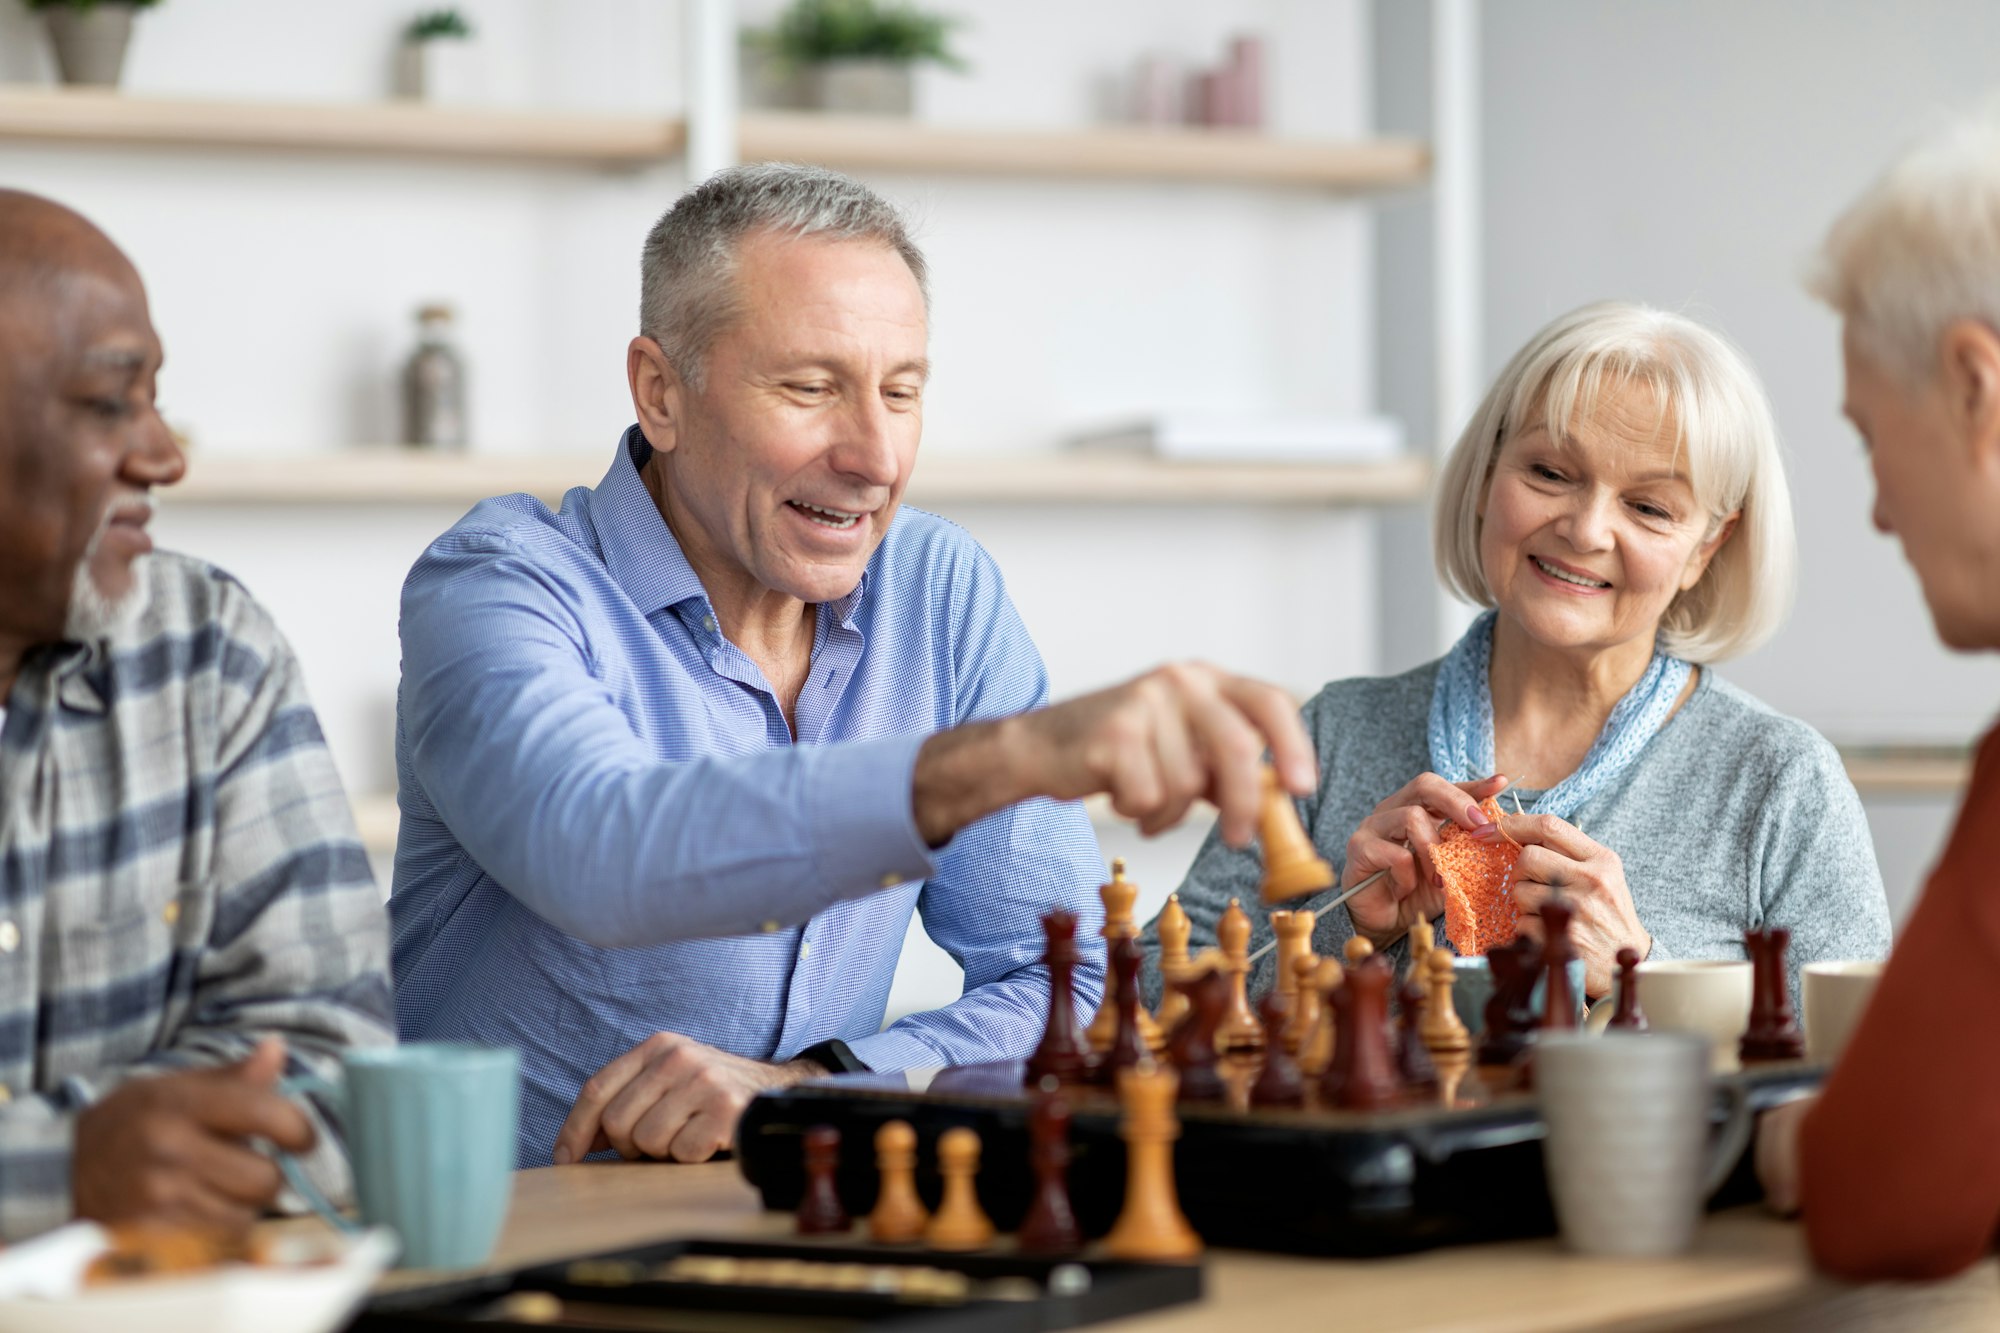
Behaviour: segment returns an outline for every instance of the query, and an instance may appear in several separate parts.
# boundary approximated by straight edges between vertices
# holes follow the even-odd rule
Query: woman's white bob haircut
[[[1435,555],[1440,577],[1453,593],[1482,607],[1495,605],[1479,559],[1481,509],[1499,450],[1508,436],[1541,424],[1555,437],[1568,435],[1572,421],[1590,418],[1610,393],[1639,384],[1655,394],[1662,429],[1672,429],[1697,500],[1709,517],[1705,541],[1733,514],[1741,513],[1738,524],[1696,585],[1674,599],[1659,625],[1660,647],[1697,664],[1720,660],[1752,650],[1775,633],[1790,609],[1796,578],[1796,544],[1790,497],[1772,412],[1762,384],[1744,356],[1720,334],[1684,316],[1630,303],[1608,302],[1583,307],[1558,318],[1534,335],[1501,372],[1448,457],[1439,483],[1434,522]]]
[[[1908,150],[1833,224],[1807,285],[1813,294],[1838,311],[1865,353],[1911,388],[1927,381],[1936,369],[1940,333],[1953,321],[1971,318],[2000,331],[2000,101],[1977,114],[1950,124]]]

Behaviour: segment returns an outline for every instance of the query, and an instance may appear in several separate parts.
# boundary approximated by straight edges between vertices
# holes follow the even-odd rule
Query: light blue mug
[[[335,1109],[343,1124],[363,1223],[391,1227],[401,1239],[405,1267],[450,1269],[478,1266],[489,1257],[508,1208],[516,1150],[519,1092],[519,1055],[515,1050],[453,1043],[414,1043],[399,1046],[355,1049],[344,1053],[339,1083],[307,1075],[284,1079],[281,1091],[319,1096]],[[315,1187],[294,1156],[280,1153],[276,1159],[291,1185],[317,1213],[339,1228],[354,1228]]]

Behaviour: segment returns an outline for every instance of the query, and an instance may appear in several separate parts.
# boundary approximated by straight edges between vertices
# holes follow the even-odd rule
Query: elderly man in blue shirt
[[[1103,865],[1078,798],[1100,792],[1151,832],[1209,798],[1236,844],[1252,834],[1266,748],[1292,792],[1313,790],[1315,763],[1292,701],[1277,689],[1193,664],[1162,668],[1128,684],[1049,707],[1045,670],[990,557],[955,524],[898,505],[916,460],[928,368],[926,264],[895,210],[857,182],[821,169],[766,164],[722,172],[675,203],[644,246],[640,327],[626,360],[638,423],[622,435],[602,483],[570,491],[556,512],[523,494],[484,501],[426,550],[404,587],[397,753],[402,824],[391,907],[400,1032],[520,1047],[525,1061],[519,1160],[569,1162],[594,1152],[700,1161],[727,1146],[750,1096],[831,1069],[933,1067],[1026,1055],[1044,1026],[1049,990],[1037,918],[1056,905],[1084,918],[1079,1004],[1096,1003],[1104,955],[1091,930]],[[880,1027],[912,910],[967,974],[960,1000]]]

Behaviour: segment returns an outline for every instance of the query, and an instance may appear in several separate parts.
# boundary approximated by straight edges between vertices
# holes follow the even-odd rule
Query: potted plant
[[[923,61],[962,71],[965,66],[948,47],[948,36],[960,21],[951,17],[924,13],[903,4],[880,4],[875,0],[796,0],[771,29],[757,38],[782,65],[801,74],[809,104],[828,111],[908,115],[912,108],[912,67]]]
[[[23,0],[30,10],[41,14],[51,40],[60,76],[64,84],[115,87],[119,81],[135,12],[156,5],[160,0]]]
[[[476,50],[472,43],[474,28],[457,8],[446,8],[420,13],[406,25],[398,51],[397,90],[401,95],[433,102],[464,102],[480,100],[482,89]]]

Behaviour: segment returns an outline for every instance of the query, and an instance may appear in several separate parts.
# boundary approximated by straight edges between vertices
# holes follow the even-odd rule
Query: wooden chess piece
[[[1071,1158],[1070,1139],[1071,1112],[1057,1082],[1044,1082],[1030,1110],[1031,1164],[1036,1180],[1034,1196],[1018,1233],[1019,1248],[1025,1253],[1040,1255],[1067,1255],[1079,1251],[1085,1242],[1072,1208],[1066,1176]]]
[[[1429,991],[1421,1031],[1422,1039],[1428,1051],[1435,1057],[1465,1054],[1470,1050],[1470,1034],[1456,1013],[1453,998],[1455,968],[1450,951],[1442,948],[1432,948],[1426,958]]]
[[[1437,1105],[1448,1110],[1458,1107],[1458,1091],[1471,1065],[1470,1051],[1440,1053],[1433,1057],[1438,1077]]]
[[[1320,960],[1312,953],[1304,953],[1293,960],[1294,981],[1292,995],[1292,1005],[1283,1034],[1283,1045],[1286,1052],[1296,1057],[1304,1052],[1319,1021],[1321,998],[1316,982]]]
[[[849,1229],[850,1219],[839,1197],[836,1180],[841,1139],[839,1131],[831,1126],[819,1125],[808,1128],[803,1136],[804,1161],[807,1179],[804,1194],[796,1212],[796,1227],[799,1234],[810,1235],[844,1232]]]
[[[1249,1101],[1252,1106],[1298,1106],[1303,1104],[1305,1094],[1304,1081],[1297,1063],[1285,1048],[1284,1031],[1295,1001],[1274,990],[1265,996],[1259,1006],[1260,1017],[1265,1029],[1264,1064],[1250,1089]]]
[[[1190,964],[1186,975],[1174,984],[1189,998],[1191,1009],[1188,1017],[1178,1026],[1167,1052],[1178,1074],[1178,1098],[1185,1103],[1225,1101],[1228,1090],[1219,1070],[1218,1033],[1229,998],[1230,978],[1218,968]]]
[[[1046,942],[1044,960],[1049,972],[1050,1002],[1044,1036],[1026,1065],[1024,1087],[1037,1087],[1042,1077],[1051,1075],[1063,1082],[1077,1082],[1085,1068],[1085,1048],[1076,1023],[1073,993],[1073,973],[1077,958],[1074,939],[1077,919],[1074,913],[1058,908],[1041,917]]]
[[[1311,934],[1316,920],[1310,908],[1293,911],[1280,909],[1270,912],[1269,917],[1276,943],[1276,970],[1275,991],[1291,999],[1297,995],[1296,959],[1311,953]]]
[[[1478,1053],[1478,1063],[1483,1066],[1511,1066],[1525,1049],[1534,1020],[1531,1003],[1540,953],[1539,945],[1524,935],[1507,946],[1493,949],[1486,955],[1492,976],[1493,989],[1483,1009],[1485,1029]]]
[[[1544,1005],[1540,1026],[1545,1030],[1574,1030],[1577,1025],[1577,998],[1570,985],[1567,963],[1576,956],[1569,935],[1569,927],[1574,911],[1557,892],[1544,902],[1539,914],[1545,929],[1540,961],[1544,976]]]
[[[1180,1210],[1175,1182],[1173,1144],[1180,1131],[1174,1112],[1177,1079],[1174,1070],[1147,1064],[1123,1071],[1118,1082],[1122,1113],[1120,1132],[1127,1149],[1126,1192],[1122,1211],[1105,1241],[1106,1251],[1115,1259],[1149,1261],[1191,1261],[1200,1255],[1203,1243]]]
[[[1136,939],[1138,931],[1133,914],[1139,887],[1126,878],[1126,863],[1122,857],[1112,860],[1112,879],[1100,886],[1099,892],[1105,911],[1104,925],[1100,933],[1110,949],[1120,937]],[[1113,974],[1107,980],[1104,998],[1086,1033],[1090,1050],[1101,1054],[1109,1050],[1117,1033],[1119,982]],[[1139,1006],[1137,1015],[1143,1038],[1149,1051],[1158,1051],[1163,1044],[1164,1038],[1152,1016]]]
[[[1111,1045],[1096,1058],[1091,1070],[1090,1082],[1114,1084],[1117,1071],[1148,1059],[1151,1054],[1138,1022],[1140,1011],[1137,978],[1142,955],[1135,937],[1123,934],[1113,939],[1111,947],[1111,973],[1117,996],[1116,1031]]]
[[[975,1185],[982,1145],[976,1131],[960,1125],[944,1131],[937,1143],[938,1168],[943,1181],[943,1192],[938,1209],[924,1232],[924,1242],[929,1248],[945,1251],[965,1251],[981,1249],[992,1241],[995,1229],[979,1204]]]
[[[1363,965],[1348,969],[1341,991],[1341,1024],[1336,1046],[1335,1067],[1341,1070],[1331,1103],[1344,1109],[1376,1112],[1394,1104],[1400,1092],[1391,1051],[1387,1018],[1387,994],[1394,981],[1393,969],[1383,960],[1368,959]]]
[[[1343,984],[1344,974],[1341,964],[1333,959],[1323,959],[1318,963],[1313,986],[1318,996],[1318,1019],[1303,1045],[1299,1056],[1302,1072],[1314,1077],[1321,1077],[1330,1066],[1339,1024],[1335,995]]]
[[[876,1158],[880,1181],[876,1204],[867,1221],[871,1239],[880,1243],[898,1243],[916,1241],[922,1237],[929,1215],[915,1189],[916,1135],[910,1124],[901,1120],[893,1120],[881,1125],[875,1136]]]
[[[1739,1058],[1745,1064],[1801,1059],[1804,1054],[1804,1042],[1789,995],[1786,959],[1789,943],[1789,930],[1781,926],[1745,932],[1745,940],[1753,961],[1753,995],[1749,1022],[1739,1044]]]
[[[1408,978],[1428,987],[1429,975],[1426,966],[1428,957],[1436,948],[1434,929],[1429,919],[1420,912],[1408,931],[1410,964]]]
[[[1172,984],[1177,972],[1189,963],[1188,945],[1191,934],[1191,922],[1179,902],[1177,893],[1172,893],[1158,916],[1159,964],[1163,980],[1162,999],[1156,1015],[1156,1023],[1162,1034],[1162,1047],[1172,1035],[1174,1027],[1188,1014],[1188,996]]]
[[[1254,1050],[1262,1046],[1263,1029],[1251,1009],[1247,997],[1248,958],[1251,923],[1239,900],[1232,898],[1217,925],[1217,935],[1230,982],[1228,1004],[1218,1036],[1221,1049],[1225,1051]]]
[[[1397,1016],[1396,1061],[1397,1077],[1406,1089],[1428,1090],[1437,1086],[1438,1074],[1421,1036],[1421,1025],[1427,1000],[1427,989],[1412,978],[1398,990],[1399,1007]]]
[[[1265,869],[1260,891],[1264,904],[1276,904],[1327,888],[1336,883],[1331,863],[1320,857],[1306,834],[1291,796],[1282,789],[1274,769],[1267,764],[1263,770],[1263,794],[1258,824],[1258,833]]]
[[[1637,968],[1640,960],[1636,951],[1628,947],[1619,950],[1616,956],[1618,971],[1616,1003],[1613,1014],[1607,1025],[1609,1029],[1643,1031],[1648,1030],[1649,1024],[1639,1004]]]

